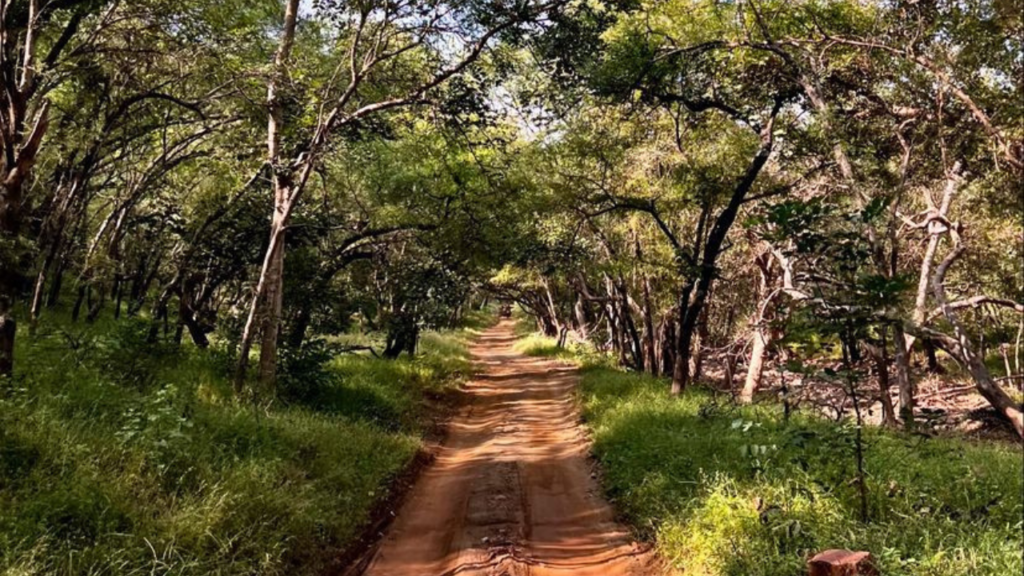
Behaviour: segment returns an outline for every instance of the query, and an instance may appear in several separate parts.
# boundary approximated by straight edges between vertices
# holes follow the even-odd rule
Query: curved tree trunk
[[[987,399],[1000,415],[1009,421],[1019,436],[1024,437],[1024,412],[1021,405],[1010,397],[994,380],[988,370],[983,358],[976,350],[974,344],[964,329],[954,308],[950,306],[945,294],[944,278],[949,267],[963,252],[964,248],[959,239],[954,236],[955,248],[939,265],[931,278],[931,288],[936,301],[940,307],[944,316],[954,329],[956,347],[968,369],[980,394]]]

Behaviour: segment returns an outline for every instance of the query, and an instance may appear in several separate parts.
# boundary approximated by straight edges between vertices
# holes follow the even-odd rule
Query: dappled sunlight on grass
[[[787,576],[805,573],[807,556],[827,548],[865,549],[879,558],[883,574],[915,576],[999,576],[1022,573],[1022,516],[1024,512],[1024,466],[1020,446],[973,443],[952,438],[929,438],[877,429],[865,430],[870,523],[859,522],[851,426],[797,413],[787,422],[779,408],[768,405],[737,408],[729,398],[693,389],[676,399],[668,394],[668,381],[583,361],[581,392],[585,418],[593,432],[595,453],[603,465],[605,489],[639,531],[654,539],[665,557],[689,574],[716,576]]]
[[[599,366],[611,365],[611,359],[608,354],[597,351],[589,344],[573,342],[568,342],[562,347],[558,346],[557,339],[534,333],[530,333],[519,338],[513,347],[517,352],[530,356],[553,358],[578,365]]]
[[[146,343],[137,329],[143,325],[129,322],[117,327],[70,326],[19,339],[19,361],[34,368],[0,385],[0,572],[11,574],[97,573],[120,574],[181,573],[204,574],[323,574],[365,523],[371,506],[386,494],[389,481],[410,462],[419,448],[426,397],[451,391],[469,372],[468,332],[425,333],[419,356],[390,361],[363,354],[343,354],[330,361],[303,402],[277,402],[268,408],[237,405],[230,392],[230,357],[222,351]]]

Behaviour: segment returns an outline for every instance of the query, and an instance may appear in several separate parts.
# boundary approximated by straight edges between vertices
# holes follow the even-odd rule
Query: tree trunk
[[[49,102],[45,99],[39,104],[33,126],[27,131],[29,89],[34,85],[35,60],[34,55],[37,35],[39,0],[30,0],[28,4],[29,16],[23,47],[24,54],[21,81],[16,83],[14,77],[6,78],[6,89],[0,97],[0,107],[4,110],[5,118],[2,137],[4,160],[4,169],[0,176],[0,242],[16,246],[21,231],[24,183],[30,178],[42,140],[48,129]],[[0,307],[0,377],[13,374],[16,325],[14,310],[25,263],[21,254],[0,254]],[[5,37],[12,31],[4,30]]]
[[[20,254],[0,254],[0,377],[13,375],[14,362],[14,347],[16,335],[16,322],[14,312],[20,278],[19,270],[22,258]],[[22,183],[17,177],[11,182],[7,182],[12,179],[6,174],[5,182],[0,188],[0,240],[16,247],[21,223]]]
[[[279,92],[280,85],[285,81],[298,18],[299,0],[286,0],[284,19],[274,58],[272,73],[267,85],[267,159],[271,168],[274,191],[274,209],[268,246],[260,276],[245,325],[240,346],[240,354],[235,376],[234,388],[237,396],[241,394],[247,374],[248,358],[252,343],[257,314],[263,306],[262,325],[263,331],[259,374],[263,389],[274,390],[277,360],[277,343],[283,294],[284,237],[291,211],[298,199],[312,165],[312,158],[306,158],[302,169],[304,173],[293,189],[290,169],[280,162],[280,134],[283,122],[281,98]]]
[[[765,354],[770,342],[771,337],[769,331],[763,326],[759,325],[754,328],[752,346],[746,379],[740,395],[740,402],[744,404],[748,404],[752,402],[756,392],[760,390],[763,373],[763,366]]]
[[[653,319],[650,280],[648,276],[644,275],[643,282],[643,320],[644,342],[644,351],[645,365],[651,374],[657,376],[659,372],[658,360],[656,350],[656,334]]]
[[[287,337],[288,346],[294,349],[300,348],[304,342],[306,333],[311,322],[312,315],[310,306],[302,305],[294,320],[290,331]]]
[[[894,353],[896,370],[895,372],[899,397],[899,405],[900,419],[904,422],[904,427],[908,430],[912,429],[914,425],[915,391],[913,381],[910,376],[910,367],[906,337],[902,326],[897,324],[893,326]]]
[[[945,222],[952,200],[957,188],[960,163],[956,162],[947,178],[942,197],[938,207],[934,206],[931,195],[925,190],[924,196],[929,208],[929,213],[925,228],[930,236],[921,262],[912,320],[914,324],[919,326],[923,325],[927,315],[927,300],[934,261],[938,246],[947,229]],[[906,335],[907,352],[911,352],[915,339],[914,335]]]
[[[691,379],[695,381],[699,381],[703,375],[704,348],[708,340],[708,306],[704,306],[699,316],[696,331],[696,338],[694,342],[690,368],[691,368]]]
[[[661,323],[660,338],[659,370],[662,375],[671,375],[674,370],[676,338],[676,313],[671,309]]]
[[[773,149],[774,137],[774,120],[781,106],[781,102],[776,102],[771,118],[759,131],[760,147],[739,182],[734,189],[728,203],[716,219],[703,247],[698,276],[692,302],[689,297],[694,284],[690,281],[679,299],[680,317],[678,343],[672,381],[671,393],[676,396],[685,388],[689,380],[689,357],[693,332],[717,271],[716,263],[724,242],[738,214],[740,207],[769,158]]]
[[[897,427],[897,420],[890,393],[890,381],[889,366],[890,362],[886,334],[883,327],[882,339],[878,345],[869,345],[868,349],[875,364],[875,369],[879,387],[879,400],[882,411],[882,425],[888,427]]]
[[[636,370],[642,372],[644,369],[644,363],[643,348],[640,336],[637,330],[630,311],[628,294],[625,287],[625,283],[620,277],[617,281],[613,281],[614,288],[617,296],[618,314],[623,326],[623,334],[624,342],[628,344],[630,353],[633,361],[629,364]]]
[[[946,319],[952,326],[956,337],[955,344],[974,381],[980,394],[988,400],[998,413],[1009,421],[1019,436],[1024,437],[1024,413],[1020,404],[1014,401],[995,381],[989,372],[982,356],[977,353],[973,343],[964,329],[954,309],[949,305],[945,295],[944,279],[949,266],[957,259],[964,249],[958,238],[954,238],[956,245],[953,250],[936,269],[930,281],[933,294]]]
[[[33,295],[30,307],[30,330],[34,330],[37,325],[42,306],[43,294],[46,285],[47,271],[49,265],[49,261],[44,261],[37,275],[34,285]]]
[[[234,379],[234,390],[237,396],[242,394],[247,376],[249,356],[256,330],[257,319],[264,307],[264,301],[267,294],[269,283],[273,281],[271,271],[276,266],[277,252],[277,246],[284,241],[284,229],[279,226],[278,217],[275,211],[275,219],[271,226],[270,239],[259,278],[250,305],[239,346],[239,356]],[[280,264],[284,264],[282,251]]]
[[[267,273],[267,280],[265,296],[265,307],[261,328],[262,337],[261,342],[259,366],[259,379],[262,389],[266,392],[272,394],[276,385],[276,379],[278,336],[280,329],[280,322],[283,304],[283,280],[285,251],[284,232],[284,223],[280,224],[282,240],[278,242],[272,252]]]
[[[13,374],[14,356],[14,347],[16,331],[16,322],[13,315],[12,304],[13,299],[7,295],[14,292],[7,286],[0,286],[0,307],[0,377]]]
[[[921,341],[925,353],[927,370],[930,374],[943,374],[944,370],[938,361],[936,353],[936,348],[933,342],[927,338],[922,338]]]

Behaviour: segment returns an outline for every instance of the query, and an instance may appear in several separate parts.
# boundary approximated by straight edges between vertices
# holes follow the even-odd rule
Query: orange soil
[[[528,576],[652,576],[660,573],[652,553],[633,541],[629,531],[615,521],[613,510],[602,497],[587,457],[588,445],[579,423],[572,391],[578,379],[574,369],[553,361],[526,357],[512,350],[514,338],[512,321],[504,321],[481,335],[472,351],[481,372],[467,387],[468,402],[449,425],[447,440],[434,461],[421,475],[362,572],[366,576]]]

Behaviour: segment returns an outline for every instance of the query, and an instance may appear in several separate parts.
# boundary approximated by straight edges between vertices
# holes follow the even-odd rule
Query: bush
[[[287,402],[310,405],[320,399],[328,388],[337,382],[337,374],[331,370],[329,365],[340,353],[340,346],[329,342],[323,338],[314,338],[306,341],[298,348],[286,346],[280,350],[279,361],[278,392],[281,399]]]

